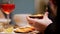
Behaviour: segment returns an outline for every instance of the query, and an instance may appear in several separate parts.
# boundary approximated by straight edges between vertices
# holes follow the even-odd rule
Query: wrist
[[[49,23],[46,23],[45,26],[47,27],[53,22]]]
[[[40,32],[44,32],[47,27],[45,25],[41,25],[37,27],[36,26],[36,30],[38,30]]]
[[[41,24],[37,26],[36,24],[35,28],[36,26],[36,30],[38,30],[40,32],[44,32],[45,30],[51,23],[46,24],[48,25],[41,25]]]

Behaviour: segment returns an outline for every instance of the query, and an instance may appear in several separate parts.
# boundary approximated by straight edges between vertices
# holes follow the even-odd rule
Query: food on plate
[[[0,32],[3,32],[4,30],[3,23],[0,22]]]
[[[13,27],[11,27],[6,29],[5,28],[4,32],[9,33],[9,32],[13,32]]]
[[[24,27],[26,28],[21,27],[23,28],[17,28],[13,31],[17,33],[22,33],[31,32],[35,30],[35,28],[33,27]]]

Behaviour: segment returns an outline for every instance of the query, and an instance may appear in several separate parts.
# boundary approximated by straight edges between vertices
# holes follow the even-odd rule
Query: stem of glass
[[[7,14],[7,23],[9,26],[9,14]]]

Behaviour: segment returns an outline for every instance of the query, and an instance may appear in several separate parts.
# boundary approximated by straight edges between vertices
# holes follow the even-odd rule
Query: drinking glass
[[[1,5],[2,10],[7,16],[7,23],[8,21],[10,16],[9,15],[13,10],[15,7],[14,0],[2,0]]]

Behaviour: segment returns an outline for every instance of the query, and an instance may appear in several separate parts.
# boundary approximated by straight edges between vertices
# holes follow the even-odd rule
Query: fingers
[[[27,17],[27,19],[29,22],[29,24],[32,24],[35,23],[40,21],[38,19],[34,19],[29,17]]]
[[[46,12],[45,11],[44,18],[48,18],[48,14],[50,13]]]
[[[27,20],[31,21],[30,20],[34,22],[35,20],[35,22],[39,20],[38,19],[34,19],[29,17],[27,17]]]
[[[26,17],[29,23],[29,24],[33,26],[35,22],[32,18],[28,17]]]

